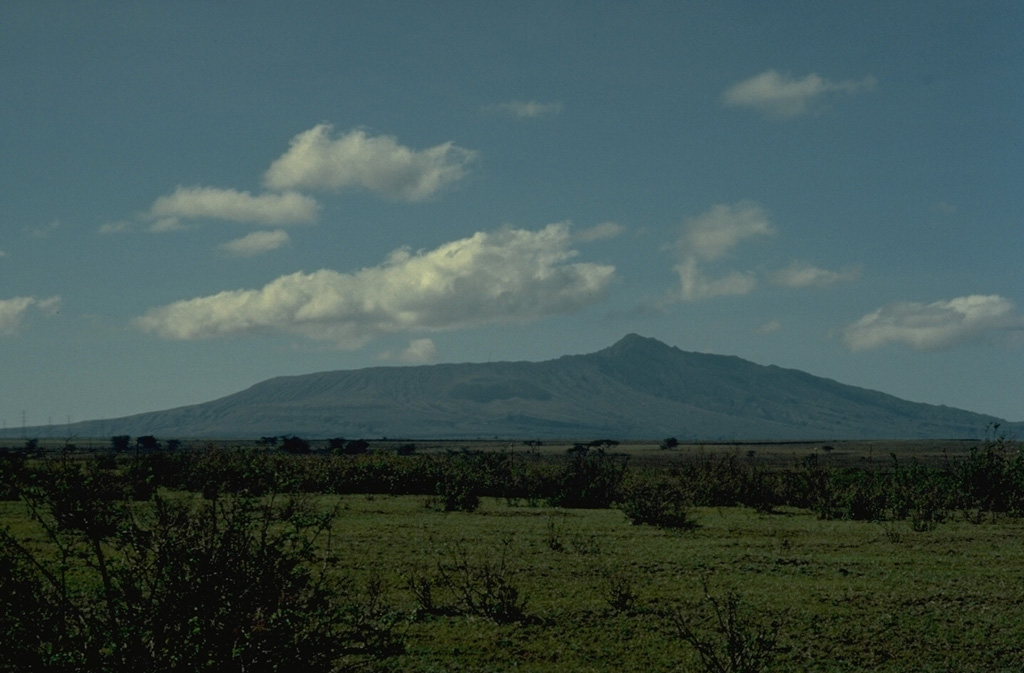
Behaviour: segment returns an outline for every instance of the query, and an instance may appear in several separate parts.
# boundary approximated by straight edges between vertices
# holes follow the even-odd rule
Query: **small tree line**
[[[687,526],[688,507],[748,506],[767,513],[784,506],[810,509],[821,519],[911,520],[916,528],[926,529],[957,513],[976,520],[986,514],[1024,515],[1024,455],[1019,446],[999,439],[974,448],[967,454],[934,467],[900,460],[894,455],[885,467],[838,467],[814,453],[786,469],[770,469],[734,453],[712,455],[700,452],[681,457],[671,468],[645,469],[631,466],[627,455],[614,452],[614,443],[578,444],[560,456],[543,456],[531,451],[453,451],[421,454],[413,450],[374,452],[363,440],[339,441],[333,454],[311,454],[280,450],[288,444],[278,443],[273,451],[249,448],[209,448],[197,451],[159,451],[92,454],[91,462],[119,472],[132,491],[142,497],[160,487],[201,493],[209,500],[220,494],[261,495],[272,492],[344,494],[360,493],[431,496],[436,507],[448,511],[474,511],[483,497],[503,498],[514,504],[585,508],[620,507],[638,524]],[[39,464],[20,452],[0,452],[0,498],[16,499],[34,478]]]

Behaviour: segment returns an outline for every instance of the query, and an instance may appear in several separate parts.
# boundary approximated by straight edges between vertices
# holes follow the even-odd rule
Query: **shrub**
[[[1014,450],[1001,438],[987,444],[984,448],[973,447],[969,456],[954,463],[950,471],[950,477],[957,491],[957,506],[963,510],[976,509],[989,512],[1005,512],[1017,515],[1024,514],[1024,449],[1020,445]]]
[[[691,490],[693,505],[714,507],[733,506],[741,503],[749,477],[750,466],[739,461],[736,454],[728,454],[717,457],[701,452],[680,468],[680,478]]]
[[[435,488],[436,494],[444,511],[453,511],[472,512],[479,508],[480,500],[481,480],[476,468],[475,461],[468,457],[461,457],[457,455],[450,455],[435,462],[433,467],[437,470]]]
[[[367,582],[357,600],[349,603],[343,614],[350,638],[357,645],[349,651],[356,653],[368,654],[378,657],[405,653],[404,634],[398,631],[405,617],[386,602],[384,582],[378,577],[371,577]]]
[[[638,598],[634,580],[631,575],[623,573],[616,573],[606,576],[602,588],[603,598],[613,613],[618,614],[632,612]]]
[[[296,436],[287,436],[282,439],[281,448],[284,452],[291,454],[307,454],[311,452],[310,442]]]
[[[702,663],[704,671],[711,673],[761,673],[769,669],[778,652],[778,642],[783,620],[776,614],[757,615],[748,607],[744,605],[736,592],[730,590],[723,598],[711,595],[706,578],[702,578],[704,601],[702,605],[692,606],[688,611],[678,610],[674,616],[674,624],[678,635],[695,649]]]
[[[361,439],[357,440],[346,440],[343,438],[334,438],[329,441],[329,450],[335,455],[358,455],[367,453],[370,445],[367,441]]]
[[[463,613],[482,617],[500,624],[525,621],[527,600],[522,595],[514,580],[516,573],[511,560],[513,541],[506,539],[501,542],[500,552],[495,559],[471,559],[462,544],[455,544],[449,548],[447,556],[438,560],[438,583],[452,594]]]
[[[6,450],[0,450],[0,500],[18,500],[26,474],[26,460],[23,453]]]
[[[592,450],[587,447],[578,445],[569,450],[569,458],[556,477],[552,495],[549,498],[549,503],[554,506],[573,508],[608,508],[619,497],[619,490],[625,475],[628,456],[624,456],[609,454],[602,450]]]
[[[337,657],[360,643],[328,572],[329,560],[318,541],[329,529],[332,513],[320,514],[300,499],[215,497],[209,500],[155,498],[147,507],[129,506],[122,487],[107,473],[71,462],[46,468],[25,496],[33,515],[48,535],[48,553],[23,543],[5,529],[0,530],[0,558],[6,571],[0,579],[0,639],[11,646],[0,659],[0,671],[146,671],[169,670],[212,671],[272,671],[284,666],[314,671],[331,670]]]
[[[667,528],[691,528],[695,526],[689,512],[689,496],[679,484],[650,478],[639,478],[630,483],[624,490],[621,502],[621,508],[634,525],[644,524]]]
[[[740,501],[745,506],[751,507],[761,513],[768,514],[774,512],[775,508],[785,502],[785,479],[778,474],[753,466],[746,471],[746,483]]]

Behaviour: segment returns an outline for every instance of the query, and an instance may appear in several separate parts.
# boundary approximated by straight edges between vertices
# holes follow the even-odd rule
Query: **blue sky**
[[[602,349],[632,331],[681,347],[784,366],[910,399],[1024,420],[1024,207],[1024,42],[1024,5],[1016,2],[485,2],[11,2],[0,5],[0,414],[6,427],[105,418],[211,400],[274,376],[381,365],[500,360],[539,360]]]

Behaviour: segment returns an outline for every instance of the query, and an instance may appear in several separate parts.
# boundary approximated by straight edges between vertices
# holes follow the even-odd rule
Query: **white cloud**
[[[425,365],[437,362],[438,357],[437,348],[432,339],[413,339],[407,348],[398,353],[398,360],[409,365]]]
[[[568,263],[575,255],[568,226],[561,222],[535,232],[511,229],[479,233],[426,252],[394,251],[384,263],[349,274],[328,270],[282,276],[260,289],[227,291],[155,308],[136,320],[138,327],[171,339],[193,339],[263,332],[293,332],[312,339],[333,341],[342,347],[357,348],[376,335],[411,330],[443,330],[476,326],[491,323],[531,321],[546,316],[574,312],[601,299],[614,276],[615,267],[588,263]]]
[[[703,214],[684,223],[684,233],[677,243],[677,249],[688,256],[693,255],[706,260],[713,260],[721,257],[738,244],[745,239],[773,234],[774,230],[768,221],[767,216],[757,204],[749,201],[743,201],[734,205],[720,204]]]
[[[497,112],[522,119],[527,118],[536,118],[544,116],[560,114],[563,110],[563,106],[561,102],[544,103],[533,101],[526,102],[515,100],[510,102],[492,105],[485,107],[485,110]]]
[[[254,196],[248,192],[199,186],[189,187],[178,186],[173,194],[158,198],[149,210],[149,218],[157,220],[157,224],[184,219],[215,219],[266,224],[288,224],[313,222],[317,217],[318,204],[312,197],[289,191],[278,194],[261,194]],[[167,225],[159,230],[168,230]]]
[[[240,238],[221,244],[219,248],[232,255],[244,257],[254,256],[277,249],[290,242],[289,234],[281,229],[271,231],[257,231]]]
[[[7,300],[0,300],[0,334],[10,334],[17,328],[21,321],[22,315],[36,300],[31,297],[15,297]]]
[[[735,85],[724,93],[723,100],[726,105],[751,107],[774,117],[783,118],[795,117],[809,112],[813,103],[826,94],[835,93],[853,94],[872,90],[876,84],[876,78],[868,76],[859,81],[849,80],[838,82],[833,82],[816,74],[810,74],[800,80],[773,70],[769,70]]]
[[[53,315],[59,312],[60,307],[62,304],[62,300],[60,296],[52,296],[50,297],[36,300],[35,304],[38,309],[46,315]]]
[[[697,301],[718,296],[732,296],[748,294],[756,288],[757,281],[753,273],[733,271],[717,278],[708,278],[700,270],[695,259],[691,257],[673,267],[679,276],[682,299],[686,301]]]
[[[132,222],[124,220],[111,222],[101,225],[98,229],[98,233],[106,235],[122,233],[130,231],[133,227]]]
[[[782,328],[782,324],[778,319],[773,319],[759,326],[754,332],[758,334],[771,334],[778,331]]]
[[[607,221],[588,228],[577,230],[573,232],[572,237],[573,241],[583,243],[614,238],[625,232],[625,227],[615,222]]]
[[[448,142],[428,149],[417,151],[401,145],[391,136],[370,137],[362,130],[353,130],[334,139],[330,138],[332,127],[328,124],[321,124],[294,137],[287,152],[272,163],[264,177],[265,184],[272,189],[339,189],[347,187],[360,187],[391,199],[410,201],[424,200],[465,176],[467,166],[478,154]]]
[[[931,303],[904,302],[891,304],[866,315],[843,330],[843,339],[847,347],[855,351],[877,348],[890,343],[903,343],[919,350],[941,350],[957,345],[981,340],[994,331],[1005,330],[1024,330],[1024,318],[1015,311],[1012,302],[998,295],[972,295]]]
[[[680,279],[681,299],[688,301],[695,301],[718,296],[743,295],[752,291],[758,283],[753,273],[733,271],[716,278],[709,278],[698,268],[700,263],[719,259],[744,240],[775,233],[762,209],[756,204],[746,200],[734,205],[718,204],[703,214],[684,223],[684,232],[672,247],[680,261],[674,268]]]
[[[33,297],[16,297],[5,300],[0,300],[0,335],[9,335],[15,332],[20,325],[27,311],[32,308],[50,316],[59,309],[61,301],[59,295],[44,299],[40,299]]]
[[[856,280],[860,274],[860,269],[856,267],[849,267],[836,271],[827,270],[799,261],[793,261],[789,266],[772,274],[772,281],[778,285],[791,288],[812,287],[825,287],[836,283]]]
[[[49,224],[41,226],[30,228],[28,233],[34,238],[43,239],[48,238],[55,232],[62,227],[62,223],[58,220],[52,220]]]
[[[157,220],[150,226],[148,230],[153,233],[162,233],[186,230],[188,227],[177,218],[173,217],[169,217],[167,218],[162,218]]]

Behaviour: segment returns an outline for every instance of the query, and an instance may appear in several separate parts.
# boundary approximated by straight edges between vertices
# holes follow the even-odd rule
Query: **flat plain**
[[[438,512],[427,508],[423,498],[347,496],[335,527],[337,552],[358,583],[381,579],[396,609],[412,615],[418,606],[407,586],[411,578],[430,576],[460,553],[479,566],[496,564],[507,553],[508,577],[525,601],[526,621],[503,625],[470,616],[441,616],[412,620],[406,625],[407,653],[384,663],[394,671],[648,671],[703,670],[693,648],[681,639],[673,623],[680,613],[700,621],[710,615],[704,589],[719,599],[734,591],[753,627],[779,620],[779,649],[773,670],[834,671],[1020,671],[1024,655],[1024,521],[1003,519],[980,523],[950,522],[920,533],[904,522],[878,523],[818,520],[810,512],[790,510],[765,515],[746,508],[701,508],[693,512],[698,527],[684,532],[632,525],[619,510],[570,510],[514,506],[488,499],[476,513]],[[442,594],[437,602],[454,600]]]
[[[748,642],[770,636],[772,646],[746,668],[732,663],[721,671],[1021,671],[1024,660],[1024,519],[994,512],[949,512],[942,522],[922,528],[900,519],[869,521],[819,518],[812,510],[780,505],[768,512],[749,507],[690,507],[686,528],[634,525],[621,507],[595,509],[556,507],[538,499],[482,497],[475,511],[445,511],[435,495],[341,494],[302,494],[318,510],[335,512],[330,536],[322,541],[336,573],[363,607],[358,620],[399,646],[383,653],[349,655],[340,663],[355,670],[429,672],[596,671],[655,672],[716,670],[694,643],[701,643],[727,661],[729,632],[739,633]],[[872,470],[899,453],[901,461],[940,465],[965,454],[964,444],[857,443],[773,445],[694,445],[665,450],[653,442],[610,447],[628,454],[635,468],[654,473],[697,453],[785,470],[810,453],[840,469],[865,464]],[[420,442],[416,454],[452,455],[453,451],[512,451],[542,462],[564,454],[567,446],[512,447],[500,442],[455,445]],[[27,547],[45,553],[47,541],[20,501],[0,502],[0,520]],[[164,497],[201,503],[196,492],[160,489]],[[504,605],[503,612],[478,608],[489,600]],[[377,447],[389,453],[402,443]]]

